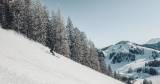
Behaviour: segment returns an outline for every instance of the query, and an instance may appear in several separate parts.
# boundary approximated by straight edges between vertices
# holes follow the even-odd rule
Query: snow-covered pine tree
[[[24,12],[25,8],[25,4],[24,0],[15,0],[14,3],[11,4],[11,9],[13,16],[12,28],[18,32],[22,32],[24,28],[25,24],[24,25],[25,20],[24,16],[25,18],[24,14],[25,16],[25,10]]]
[[[6,29],[10,29],[11,27],[10,26],[12,19],[12,14],[11,14],[9,1],[12,1],[10,0],[0,0],[0,24],[2,27],[2,28]]]
[[[81,51],[81,55],[80,59],[82,64],[85,65],[89,65],[86,63],[88,63],[86,59],[88,56],[89,58],[89,48],[87,42],[88,40],[86,34],[84,32],[80,32],[80,40],[81,44],[80,42],[81,48],[80,47]]]
[[[46,45],[46,37],[47,29],[49,21],[48,11],[47,11],[45,7],[43,7],[39,0],[34,1],[34,2],[30,0],[14,0],[14,2],[10,4],[12,6],[10,6],[13,17],[13,20],[11,25],[14,30],[23,34],[29,38],[33,40],[43,44],[44,45]]]
[[[74,27],[71,19],[69,18],[71,17],[68,17],[67,22],[66,29],[66,33],[69,46],[70,52],[70,57],[73,57],[74,55],[73,53],[72,55],[73,49],[73,45],[75,36],[74,31]]]
[[[72,57],[71,58],[75,61],[81,63],[82,63],[82,55],[81,42],[80,34],[81,34],[80,30],[78,28],[74,28],[73,32],[74,30],[74,35],[73,33],[74,37],[73,35],[74,39],[74,40],[72,44],[71,43],[72,47],[72,51],[71,54],[72,52]]]
[[[113,74],[111,66],[109,64],[107,67],[107,75],[112,76],[113,75],[112,72]]]
[[[30,9],[31,5],[31,0],[14,0],[14,2],[10,4],[10,9],[12,13],[13,18],[12,25],[11,23],[12,28],[18,32],[19,32],[27,36],[28,36],[28,31],[31,26],[30,27],[31,23],[30,22],[32,18],[30,17],[32,16],[31,13],[31,7]]]
[[[68,42],[67,38],[66,31],[64,23],[64,20],[60,12],[60,10],[57,10],[59,11],[55,14],[56,13],[52,13],[52,15],[50,23],[51,23],[49,31],[50,32],[50,36],[49,34],[50,37],[46,37],[49,39],[47,40],[52,42],[49,42],[48,42],[50,46],[50,48],[54,50],[54,51],[67,57],[70,57],[70,51]]]
[[[49,24],[47,30],[47,35],[46,42],[46,46],[47,46],[51,49],[53,49],[55,44],[54,43],[55,39],[54,41],[55,38],[54,35],[55,37],[54,33],[55,35],[54,27],[56,19],[56,15],[54,11],[52,11],[52,12],[51,16],[52,14],[50,21],[49,19]]]
[[[102,71],[100,69],[100,63],[99,62],[97,50],[93,42],[89,40],[88,42],[89,50],[89,59],[90,67],[98,71]]]
[[[102,50],[97,49],[98,56],[101,70],[102,73],[106,74],[107,72],[106,66],[104,52],[103,54]]]
[[[24,27],[22,31],[20,31],[28,37],[30,36],[30,31],[32,28],[32,22],[33,24],[32,20],[33,22],[32,13],[33,11],[31,7],[32,7],[32,1],[30,0],[24,0],[24,10],[23,10],[25,15],[23,15],[24,19]]]
[[[71,54],[71,59],[73,59],[73,60],[78,62],[84,65],[86,65],[86,64],[85,57],[86,59],[88,52],[87,54],[88,50],[87,43],[87,39],[86,35],[77,28],[74,28],[72,21],[70,18],[71,17],[68,17],[66,29],[67,33],[68,40],[71,53],[70,56]]]
[[[98,58],[98,54],[96,50],[96,49],[91,41],[88,41],[87,37],[84,32],[81,32],[78,28],[74,28],[73,24],[70,18],[68,17],[66,29],[67,31],[68,40],[71,53],[71,59],[82,64],[87,66],[96,70],[99,70],[100,72],[100,67]]]
[[[33,4],[32,7],[32,17],[31,15],[32,19],[30,22],[33,22],[29,24],[31,24],[31,28],[29,30],[29,38],[33,39],[33,40],[43,44],[44,45],[46,45],[46,43],[47,29],[49,25],[49,15],[47,9],[43,6],[42,5],[39,0],[36,1],[31,4]]]

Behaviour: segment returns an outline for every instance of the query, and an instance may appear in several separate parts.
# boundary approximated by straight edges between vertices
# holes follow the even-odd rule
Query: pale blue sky
[[[122,40],[127,40],[138,43],[144,43],[150,39],[151,38],[155,38],[160,37],[160,0],[42,0],[43,3],[51,10],[61,9],[65,17],[70,16],[74,24],[81,30],[85,32],[86,32],[87,36],[93,41],[98,48],[99,48],[110,45]]]

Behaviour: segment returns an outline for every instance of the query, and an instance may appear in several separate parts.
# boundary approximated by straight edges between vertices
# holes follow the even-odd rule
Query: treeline
[[[57,12],[52,12],[49,16],[49,12],[46,7],[43,6],[39,0],[33,0],[35,1],[29,0],[14,0],[4,5],[0,10],[0,12],[4,12],[1,15],[1,21],[0,19],[3,28],[7,29],[11,29],[22,34],[30,39],[40,43],[48,47],[52,50],[69,58],[77,62],[87,66],[100,72],[107,73],[106,66],[105,68],[104,56],[102,52],[95,47],[94,43],[90,40],[88,40],[88,39],[84,32],[81,32],[78,28],[73,25],[72,21],[68,16],[67,24],[65,25],[64,19],[59,9]]]

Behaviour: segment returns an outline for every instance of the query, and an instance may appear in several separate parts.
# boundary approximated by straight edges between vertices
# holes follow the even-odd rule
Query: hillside
[[[107,84],[105,83],[114,84],[124,84],[112,78],[106,76],[89,68],[86,67],[74,62],[69,59],[65,58],[65,57],[58,54],[56,54],[56,56],[49,54],[49,49],[35,42],[31,41],[12,31],[8,31],[1,29],[0,30],[0,79],[0,83],[3,84]]]
[[[110,65],[113,71],[115,71],[121,75],[128,78],[138,79],[145,79],[153,76],[158,75],[160,70],[159,71],[160,65],[159,67],[160,57],[160,51],[150,48],[145,47],[128,41],[122,41],[116,44],[111,46],[104,50],[103,51],[105,55],[105,57],[106,65]]]

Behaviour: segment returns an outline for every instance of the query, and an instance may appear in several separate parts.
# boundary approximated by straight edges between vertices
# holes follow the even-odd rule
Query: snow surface
[[[154,39],[150,39],[146,44],[154,44],[160,42],[160,38],[152,38]]]
[[[147,80],[151,80],[152,82],[152,84],[159,84],[160,82],[160,76],[153,76],[148,78],[147,79]]]
[[[11,31],[4,30],[0,28],[0,84],[124,84],[110,77],[104,75],[89,68],[79,64],[65,57],[58,54],[56,54],[56,56],[49,54],[49,49],[35,42],[31,41],[27,39],[21,35]]]

